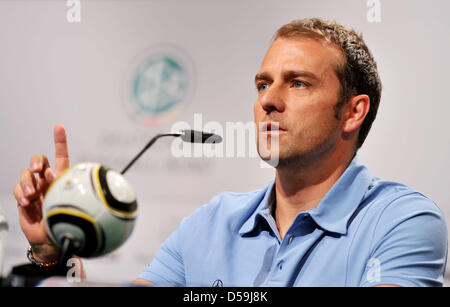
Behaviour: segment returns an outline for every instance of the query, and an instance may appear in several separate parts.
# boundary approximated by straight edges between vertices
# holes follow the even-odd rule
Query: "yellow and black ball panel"
[[[94,171],[94,178],[98,187],[97,190],[102,201],[112,212],[117,217],[123,219],[134,219],[137,214],[137,201],[133,190],[129,184],[124,179],[122,175],[103,166],[99,165]]]
[[[93,217],[73,206],[69,205],[60,205],[47,213],[47,226],[51,229],[50,233],[55,243],[60,244],[64,236],[69,236],[73,241],[75,249],[75,254],[81,257],[92,257],[102,253],[105,241],[103,233],[96,223]]]

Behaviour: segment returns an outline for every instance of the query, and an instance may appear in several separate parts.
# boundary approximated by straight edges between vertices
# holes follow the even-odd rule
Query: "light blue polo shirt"
[[[274,197],[274,180],[263,189],[247,193],[222,193],[212,199],[210,203],[198,209],[190,216],[184,219],[177,230],[167,239],[139,277],[162,286],[289,286],[373,286],[383,284],[392,284],[402,286],[442,286],[447,254],[447,233],[445,220],[439,208],[427,197],[403,185],[372,177],[366,167],[360,164],[355,157],[346,170],[314,209],[299,213],[281,241],[271,210]]]

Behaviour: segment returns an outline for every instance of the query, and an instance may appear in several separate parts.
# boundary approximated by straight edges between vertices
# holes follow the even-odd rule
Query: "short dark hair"
[[[360,128],[356,148],[359,149],[363,144],[376,117],[381,97],[382,85],[378,72],[377,65],[370,51],[363,40],[362,35],[358,35],[353,29],[348,28],[333,21],[322,18],[308,18],[306,19],[296,20],[281,27],[274,35],[273,41],[279,38],[312,38],[329,42],[338,47],[343,52],[345,64],[336,66],[336,73],[341,85],[341,88],[338,102],[335,107],[335,116],[339,119],[339,114],[342,106],[352,97],[361,94],[366,94],[370,99],[370,109]]]

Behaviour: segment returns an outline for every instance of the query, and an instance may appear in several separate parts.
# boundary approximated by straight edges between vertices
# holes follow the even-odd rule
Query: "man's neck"
[[[276,201],[275,218],[281,239],[282,239],[298,213],[312,209],[316,207],[325,195],[337,181],[352,160],[353,156],[349,155],[346,156],[335,154],[314,161],[310,161],[306,166],[304,162],[299,166],[290,165],[289,167],[279,167],[276,172],[275,191]]]

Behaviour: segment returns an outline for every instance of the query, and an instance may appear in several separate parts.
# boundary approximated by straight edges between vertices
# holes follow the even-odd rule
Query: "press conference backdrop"
[[[359,154],[360,160],[368,166],[374,176],[404,183],[426,194],[438,204],[446,216],[450,218],[449,171],[450,142],[448,138],[450,106],[448,95],[450,4],[447,0],[419,1],[403,0],[277,1],[259,0],[217,1],[213,0],[81,1],[80,11],[76,11],[76,1],[0,1],[0,111],[1,151],[0,206],[5,210],[10,225],[3,274],[7,274],[13,266],[27,261],[25,254],[27,243],[20,230],[12,188],[18,182],[21,169],[28,167],[30,155],[44,153],[54,162],[53,125],[61,122],[67,129],[72,163],[94,160],[119,171],[156,133],[170,130],[174,123],[184,122],[194,128],[203,128],[209,122],[220,123],[225,139],[233,137],[225,131],[227,123],[250,123],[253,119],[253,106],[256,96],[253,80],[274,32],[283,24],[304,17],[327,17],[352,27],[363,34],[377,61],[384,87],[379,113],[367,140]],[[152,258],[162,242],[175,230],[182,219],[222,191],[245,192],[263,187],[274,175],[274,169],[261,167],[259,159],[250,154],[255,141],[247,139],[244,157],[239,156],[236,147],[229,157],[174,157],[171,150],[172,140],[162,139],[125,175],[137,192],[140,213],[132,237],[116,251],[104,257],[84,261],[89,281],[125,282],[134,279]],[[221,152],[233,151],[229,143]]]

